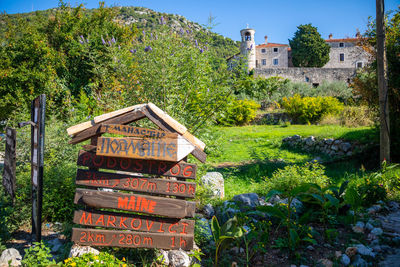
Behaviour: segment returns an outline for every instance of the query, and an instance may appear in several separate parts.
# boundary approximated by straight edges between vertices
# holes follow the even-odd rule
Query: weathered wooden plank
[[[141,119],[145,117],[145,116],[141,110],[134,110],[117,117],[111,118],[107,120],[104,121],[104,123],[111,124],[127,124]],[[76,144],[89,139],[94,136],[102,133],[101,130],[101,124],[93,124],[92,127],[87,128],[76,134],[69,142],[71,144]]]
[[[162,120],[167,124],[173,128],[176,132],[182,135],[183,134],[187,131],[187,128],[183,125],[178,122],[162,110],[152,103],[148,103],[147,106],[147,108],[151,110]]]
[[[178,137],[173,139],[169,138],[164,138],[158,139],[139,137],[124,137],[120,138],[114,137],[99,137],[96,153],[98,155],[113,157],[133,158],[140,159],[148,159],[170,161],[178,162],[179,161],[193,151],[194,146],[181,136],[176,136]]]
[[[162,218],[131,214],[102,211],[98,211],[76,210],[74,214],[73,222],[77,224],[88,226],[109,228],[147,232],[161,233],[179,235],[194,235],[194,227],[195,221],[193,220],[170,218]]]
[[[163,130],[166,131],[171,132],[175,132],[177,131],[160,118],[151,110],[147,108],[143,108],[142,112],[146,115],[146,117]],[[196,146],[194,150],[190,153],[200,161],[204,163],[206,159],[206,155],[203,150]]]
[[[103,156],[99,156],[93,153],[84,151],[80,151],[78,157],[77,165],[81,166],[85,166],[91,168],[109,169],[118,170],[129,172],[152,174],[184,178],[191,179],[195,179],[196,175],[197,166],[195,164],[191,164],[183,162],[178,163],[166,161],[158,161],[123,158],[109,157]]]
[[[136,105],[125,108],[115,111],[97,116],[93,120],[69,127],[67,130],[68,135],[74,135],[95,125],[99,123],[116,117],[134,110],[138,110],[143,107],[147,105],[145,104],[138,104],[140,105]]]
[[[149,233],[126,231],[104,230],[94,229],[72,228],[72,239],[76,244],[92,246],[109,246],[118,247],[141,248],[179,249],[188,250],[193,249],[193,242],[194,238],[192,234],[186,236],[169,234]]]
[[[196,146],[202,150],[204,150],[205,146],[205,143],[204,143],[189,132],[188,131],[186,127],[181,124],[171,117],[166,113],[160,109],[155,105],[152,103],[148,103],[147,108],[147,109],[151,110],[154,114],[156,114],[159,120],[163,121],[170,126],[178,133],[184,136],[188,141],[193,143]]]
[[[124,136],[139,137],[162,138],[177,138],[179,134],[175,133],[172,133],[164,131],[157,130],[137,127],[133,127],[128,125],[112,124],[102,124],[101,131],[103,133],[108,133],[124,135]]]
[[[5,133],[6,131],[6,143],[4,159],[3,174],[3,178],[2,183],[4,187],[6,192],[11,196],[12,200],[14,200],[16,188],[16,133],[17,133],[15,129],[7,127]]]
[[[117,189],[129,191],[153,193],[157,194],[170,195],[193,198],[195,195],[196,183],[164,179],[148,178],[140,176],[136,176],[131,174],[120,174],[104,172],[100,172],[78,169],[77,173],[76,182],[77,185],[85,186]]]
[[[96,208],[105,208],[130,211],[147,214],[163,216],[173,218],[193,217],[195,212],[195,202],[176,199],[159,197],[147,195],[131,194],[115,192],[104,192],[100,191],[78,188],[76,190],[74,201],[75,204],[82,204]]]

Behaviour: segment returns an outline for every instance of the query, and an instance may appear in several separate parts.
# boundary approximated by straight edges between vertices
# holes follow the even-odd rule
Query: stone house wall
[[[262,68],[260,69],[269,68],[287,68],[288,66],[288,46],[270,47],[264,47],[261,45],[256,47],[256,68]],[[274,66],[274,59],[278,59],[278,64]],[[263,61],[265,58],[265,61],[266,65],[263,65]],[[277,49],[277,52],[274,52],[274,49]],[[262,51],[265,49],[265,50],[264,54]]]
[[[295,82],[305,82],[317,85],[321,83],[325,80],[332,81],[343,81],[350,82],[356,73],[356,69],[352,68],[300,68],[295,67],[291,68],[264,68],[266,69],[256,68],[254,71],[254,76],[256,77],[260,76],[265,78],[278,76],[284,78],[289,79]]]
[[[358,46],[354,43],[350,42],[331,42],[327,44],[331,45],[330,54],[330,59],[327,64],[324,65],[323,68],[352,68],[363,67],[368,64],[370,60],[370,56],[362,47]],[[340,61],[340,54],[343,54],[343,61]],[[343,47],[338,46],[342,43]],[[360,66],[357,66],[357,63],[360,63]]]

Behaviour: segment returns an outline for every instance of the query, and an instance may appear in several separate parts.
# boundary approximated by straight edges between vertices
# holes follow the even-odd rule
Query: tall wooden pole
[[[379,94],[380,116],[380,163],[384,160],[390,163],[390,139],[389,116],[388,88],[387,85],[387,62],[386,57],[385,34],[385,27],[384,4],[384,0],[376,0],[376,25],[377,47],[377,66],[378,86]]]

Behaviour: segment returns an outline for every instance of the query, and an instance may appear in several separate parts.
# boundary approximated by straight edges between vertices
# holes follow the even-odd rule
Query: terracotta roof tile
[[[266,43],[268,44],[261,44],[256,46],[256,48],[265,48],[269,47],[267,48],[272,47],[288,47],[288,45],[286,44],[270,43]]]
[[[361,40],[360,38],[343,38],[341,39],[327,39],[324,41],[329,42],[357,42]]]

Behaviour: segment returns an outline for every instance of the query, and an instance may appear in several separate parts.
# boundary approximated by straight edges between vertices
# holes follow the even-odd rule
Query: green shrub
[[[302,184],[307,183],[312,183],[317,184],[322,187],[327,186],[329,178],[325,175],[324,167],[317,163],[307,163],[303,165],[293,165],[287,166],[274,172],[271,178],[266,178],[265,187],[265,192],[276,190],[282,192],[286,195],[294,189]]]
[[[228,105],[227,110],[218,120],[220,124],[228,126],[237,125],[243,125],[248,123],[252,121],[256,116],[256,112],[260,107],[260,105],[254,101],[245,99],[246,100],[234,100]]]
[[[312,123],[316,122],[321,119],[324,115],[331,114],[335,114],[342,110],[344,106],[336,98],[330,97],[302,97],[297,94],[295,96],[288,98],[284,97],[282,101],[282,105],[285,109],[289,116],[295,121],[301,123]]]
[[[111,254],[110,254],[106,252],[101,252],[97,255],[93,255],[95,254],[89,253],[85,254],[79,257],[68,258],[64,260],[64,264],[63,266],[73,267],[82,266],[94,266],[92,267],[101,266],[118,266],[125,267],[127,266],[125,258],[121,260],[120,260]]]
[[[309,96],[327,96],[336,97],[345,100],[350,98],[353,96],[352,89],[352,88],[348,86],[346,82],[342,81],[334,81],[330,82],[328,81],[324,81],[316,88],[315,89],[314,94]]]
[[[25,249],[25,254],[23,259],[21,262],[23,267],[24,266],[29,267],[33,266],[38,267],[45,267],[56,264],[55,260],[50,259],[52,258],[52,257],[50,248],[45,245],[42,240],[42,242],[34,242],[33,246],[27,249]]]
[[[320,120],[319,124],[324,125],[340,125],[348,127],[353,127],[372,126],[374,123],[374,112],[369,109],[365,106],[345,106],[341,112],[337,114],[327,114]]]

